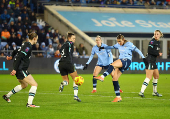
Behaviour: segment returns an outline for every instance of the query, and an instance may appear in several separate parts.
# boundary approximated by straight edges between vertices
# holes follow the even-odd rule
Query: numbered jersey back
[[[64,62],[73,63],[72,58],[73,60],[73,52],[74,46],[73,42],[69,41],[66,41],[63,45],[60,50],[61,56],[60,62]]]

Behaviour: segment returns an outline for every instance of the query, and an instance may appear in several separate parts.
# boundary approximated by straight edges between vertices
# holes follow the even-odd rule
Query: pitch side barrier
[[[59,74],[58,63],[59,63],[59,59],[55,58],[31,58],[31,61],[30,66],[28,70],[31,74]],[[87,70],[83,71],[83,66],[87,61],[89,59],[85,58],[74,58],[74,64],[76,69],[79,74],[93,74],[93,71],[97,61],[97,57],[96,59],[95,57],[89,65]],[[145,72],[145,66],[142,60],[143,59],[133,59],[133,60],[129,69],[123,73],[130,74],[144,74]],[[13,61],[8,61],[4,58],[0,58],[0,75],[3,74],[10,74],[10,73],[13,69]],[[170,59],[158,59],[157,65],[160,72],[161,73],[166,74],[170,74]],[[102,73],[105,71],[104,69]]]

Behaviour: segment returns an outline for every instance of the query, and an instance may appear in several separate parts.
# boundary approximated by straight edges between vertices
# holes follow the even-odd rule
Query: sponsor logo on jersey
[[[29,47],[26,47],[25,52],[28,52],[29,51]]]

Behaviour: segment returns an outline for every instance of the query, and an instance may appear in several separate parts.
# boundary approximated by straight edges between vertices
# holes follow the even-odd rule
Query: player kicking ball
[[[123,35],[119,34],[117,37],[117,44],[116,44],[112,46],[100,47],[100,49],[118,49],[119,51],[119,59],[118,59],[112,63],[110,65],[108,69],[103,74],[103,75],[96,77],[94,77],[94,79],[102,81],[104,81],[104,79],[107,75],[111,74],[113,78],[112,78],[114,89],[116,96],[116,98],[111,102],[118,102],[122,101],[122,99],[120,95],[118,80],[121,75],[124,71],[128,69],[131,63],[132,57],[132,52],[134,51],[138,53],[143,59],[145,62],[145,58],[141,51],[135,46],[130,42],[126,40],[125,39]],[[112,72],[114,69],[114,75]]]
[[[97,91],[97,80],[94,79],[94,77],[95,77],[100,73],[102,69],[108,69],[109,65],[109,64],[113,62],[113,57],[110,49],[105,49],[99,50],[100,47],[106,47],[107,45],[102,43],[102,40],[100,36],[97,36],[95,40],[96,41],[96,45],[92,48],[91,54],[86,64],[83,69],[84,70],[86,70],[87,69],[89,64],[92,60],[94,55],[97,54],[98,58],[97,64],[94,69],[93,76],[93,89],[91,93],[96,93]],[[123,92],[121,89],[120,92]]]

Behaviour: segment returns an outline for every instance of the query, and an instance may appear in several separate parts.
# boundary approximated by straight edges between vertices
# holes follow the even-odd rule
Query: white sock
[[[30,90],[29,91],[28,104],[32,104],[35,94],[36,94],[37,86],[31,86]]]
[[[74,84],[76,83],[74,81],[73,84],[74,96],[77,96],[78,94],[78,85]]]
[[[153,92],[157,92],[157,85],[158,79],[154,79],[154,76],[153,79]]]
[[[100,76],[103,78],[105,78],[105,76],[103,75]]]
[[[96,90],[96,88],[93,88],[93,90]]]
[[[21,85],[17,85],[15,88],[10,91],[7,95],[7,97],[12,97],[10,96],[20,91],[21,89],[22,91],[22,89]]]
[[[63,81],[64,86],[65,85],[68,85],[68,82],[67,81]]]
[[[150,79],[149,78],[145,78],[145,79],[142,86],[141,91],[143,94],[145,90],[149,83]]]

